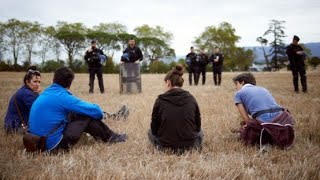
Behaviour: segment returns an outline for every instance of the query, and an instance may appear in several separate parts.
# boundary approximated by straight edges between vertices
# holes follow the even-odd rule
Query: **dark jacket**
[[[129,58],[129,62],[134,62],[138,60],[142,61],[143,59],[143,55],[141,49],[139,47],[135,46],[132,49],[130,46],[126,48],[123,52],[123,54],[126,54],[127,53]],[[126,62],[128,62],[123,59],[120,60]]]
[[[201,54],[198,54],[197,58],[198,58],[199,65],[202,67],[204,67],[209,63],[208,58],[208,56],[207,55],[203,53],[204,54],[199,53]]]
[[[296,45],[290,44],[291,45],[287,46],[286,55],[287,53],[290,63],[291,66],[304,66],[305,62],[304,63],[305,57],[305,55],[301,55],[297,54],[297,51],[303,51],[303,49],[300,45]]]
[[[223,64],[224,59],[224,55],[220,53],[216,53],[218,54],[212,54],[209,59],[209,62],[212,62],[212,65],[213,67],[218,66],[222,66]],[[215,60],[218,55],[219,57],[218,62],[214,62],[214,58]]]
[[[103,51],[97,48],[92,49],[92,47],[90,47],[90,49],[86,51],[84,58],[89,68],[94,67],[102,67],[100,56],[105,56],[107,59],[106,55],[104,55]]]
[[[187,91],[178,88],[170,90],[163,94],[159,95],[154,105],[152,115],[151,130],[153,135],[159,138],[160,145],[163,147],[168,147],[173,149],[190,147],[194,145],[195,139],[197,138],[197,134],[201,129],[201,120],[199,108],[197,103],[194,97]]]
[[[187,54],[186,57],[186,62],[188,66],[194,66],[196,63],[197,58],[197,54],[193,52],[191,52]]]
[[[29,115],[31,107],[33,103],[37,98],[39,94],[35,92],[32,91],[28,86],[24,85],[12,96],[10,100],[5,118],[5,122],[4,127],[7,131],[16,131],[20,129],[21,128],[21,124],[22,122],[17,109],[15,105],[15,97],[23,119],[25,121],[26,125],[28,125]]]

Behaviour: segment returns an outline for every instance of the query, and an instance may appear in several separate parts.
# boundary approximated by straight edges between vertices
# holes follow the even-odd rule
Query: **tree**
[[[55,61],[57,60],[48,60],[47,62],[46,60],[42,68],[43,73],[44,72],[53,72],[57,69],[61,67],[65,66],[65,62],[61,60]]]
[[[23,47],[23,34],[25,30],[22,22],[16,19],[9,19],[5,24],[4,26],[5,30],[5,45],[6,43],[9,47],[13,55],[14,65],[13,63],[14,69],[15,70],[17,70],[18,64],[18,59],[20,54]]]
[[[241,71],[247,71],[252,64],[252,63],[255,58],[255,56],[252,50],[250,49],[246,50],[243,48],[237,48],[236,53],[236,59],[235,64],[239,69]]]
[[[270,52],[270,56],[272,56],[272,67],[278,70],[283,66],[284,66],[284,62],[286,58],[282,58],[286,56],[285,47],[285,46],[283,38],[286,37],[284,30],[286,28],[282,25],[286,22],[284,21],[274,20],[274,19],[270,21],[269,28],[264,34],[264,36],[271,35],[272,37],[272,41],[269,43],[272,48],[271,48]],[[279,63],[280,60],[280,65]]]
[[[154,61],[164,57],[167,56],[175,57],[175,53],[173,49],[169,47],[170,46],[163,41],[157,38],[151,37],[143,37],[141,38],[140,39],[140,47],[143,52],[145,58],[151,61]]]
[[[7,47],[5,41],[5,24],[1,22],[0,23],[0,61],[3,60],[4,60],[4,55],[7,50]]]
[[[149,66],[149,69],[150,73],[164,73],[168,72],[169,68],[169,66],[162,61],[156,60],[152,62],[151,62]]]
[[[151,61],[153,61],[157,60],[166,56],[170,56],[175,57],[175,54],[174,49],[170,48],[170,41],[172,40],[173,36],[171,32],[166,32],[162,27],[158,26],[154,28],[147,25],[143,25],[138,27],[137,27],[133,30],[137,33],[136,34],[140,39],[140,47],[143,52],[145,58]]]
[[[308,62],[314,69],[320,64],[320,58],[315,56],[311,58],[310,58]]]
[[[236,59],[235,55],[237,50],[236,47],[236,43],[240,40],[240,36],[235,35],[235,30],[232,26],[232,25],[227,22],[221,22],[218,27],[213,26],[209,26],[205,28],[205,31],[201,33],[198,37],[195,38],[194,44],[199,48],[206,48],[210,53],[215,46],[216,46],[220,47],[220,51],[224,54],[225,60],[225,64],[231,67],[226,67],[231,69],[235,68],[235,62],[231,62]]]
[[[166,32],[162,27],[158,26],[157,26],[154,28],[149,26],[145,24],[144,25],[136,27],[134,30],[135,31],[137,36],[140,37],[153,37],[161,40],[168,44],[169,44],[173,37],[173,34],[170,32]]]
[[[27,56],[26,63],[30,65],[31,65],[31,62],[32,54],[34,54],[34,48],[35,44],[39,42],[39,38],[41,33],[41,25],[37,22],[33,22],[25,21],[27,22],[22,22],[24,33],[22,34],[23,42],[24,43]]]
[[[58,22],[56,29],[57,29],[57,34],[56,32],[55,37],[59,40],[61,44],[63,44],[68,54],[68,65],[72,68],[74,56],[82,49],[85,47],[84,44],[85,40],[86,28],[82,23],[70,23],[70,24],[66,22]]]
[[[55,27],[51,26],[47,26],[49,27],[42,27],[41,30],[41,34],[39,42],[40,49],[39,50],[39,54],[42,61],[42,65],[44,65],[45,60],[47,60],[47,57],[48,53],[52,52],[55,56],[56,61],[59,61],[61,52],[60,50],[61,46],[58,40],[55,36],[56,35],[56,31]]]
[[[261,45],[261,47],[263,51],[264,56],[266,63],[268,69],[269,67],[269,58],[268,60],[269,55],[266,53],[265,48],[268,43],[268,40],[262,37],[259,37],[255,40],[258,41]]]
[[[112,22],[114,23],[101,23],[97,26],[94,26],[93,29],[94,31],[98,31],[107,33],[112,34],[116,34],[127,33],[127,28],[126,26],[116,22]]]
[[[111,54],[112,59],[116,50],[117,51],[120,50],[119,40],[116,34],[111,34],[109,33],[96,30],[96,31],[89,30],[89,31],[86,36],[90,39],[93,39],[97,40],[97,44],[100,49],[104,50],[104,53],[108,55],[108,56]]]
[[[115,73],[115,63],[113,61],[112,57],[108,57],[107,61],[106,62],[106,63],[103,68],[103,72],[106,73],[110,74]]]

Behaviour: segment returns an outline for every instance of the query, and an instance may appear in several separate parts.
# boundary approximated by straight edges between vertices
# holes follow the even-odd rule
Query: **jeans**
[[[282,113],[282,111],[277,111],[279,112],[267,113],[262,114],[259,116],[255,118],[259,120],[266,123],[267,123],[271,122],[274,118]]]

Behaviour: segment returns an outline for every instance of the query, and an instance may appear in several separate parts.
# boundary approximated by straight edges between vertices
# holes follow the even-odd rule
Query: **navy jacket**
[[[15,101],[14,99],[16,96],[16,100],[22,116],[24,121],[25,121],[26,125],[28,125],[28,122],[30,110],[33,103],[37,98],[39,94],[31,90],[28,86],[24,85],[12,96],[9,102],[8,109],[5,117],[5,121],[4,128],[8,131],[16,131],[20,129],[21,128],[21,124],[22,122],[17,109],[15,105]]]

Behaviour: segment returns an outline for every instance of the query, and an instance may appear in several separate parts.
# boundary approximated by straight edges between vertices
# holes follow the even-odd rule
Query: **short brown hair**
[[[249,84],[256,85],[256,80],[253,74],[251,73],[242,73],[233,78],[234,83],[238,82],[242,83],[240,82],[244,82],[244,84]]]
[[[183,76],[183,66],[181,64],[177,64],[172,70],[167,73],[164,79],[164,81],[170,80],[172,86],[176,86],[181,87],[183,86],[184,80],[182,76]]]

